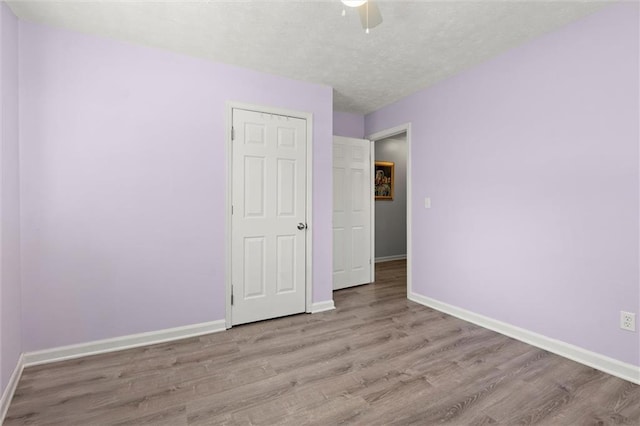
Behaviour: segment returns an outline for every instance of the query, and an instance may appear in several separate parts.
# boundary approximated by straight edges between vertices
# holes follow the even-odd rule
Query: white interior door
[[[298,313],[305,311],[305,289],[306,195],[306,120],[284,116],[233,108],[232,113],[232,251],[231,255],[232,309],[232,324],[239,324]]]
[[[371,255],[372,251],[371,230],[372,205],[371,146],[370,141],[358,139],[340,137],[334,136],[333,153],[333,289],[339,289],[371,282],[373,278],[371,274]]]

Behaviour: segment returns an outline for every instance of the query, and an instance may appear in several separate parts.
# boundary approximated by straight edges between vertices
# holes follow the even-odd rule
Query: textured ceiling
[[[129,0],[73,1],[41,1],[19,0],[8,3],[14,12],[23,19],[187,54],[301,80],[329,85],[334,88],[334,108],[338,111],[368,113],[541,34],[548,32],[597,10],[608,3],[589,1],[436,1],[377,1],[385,22],[366,35],[362,29],[356,11],[348,8],[346,17],[341,17],[342,6],[339,0],[307,1],[205,1],[133,1]]]

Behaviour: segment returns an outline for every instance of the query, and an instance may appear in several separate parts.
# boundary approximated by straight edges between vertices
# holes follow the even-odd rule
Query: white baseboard
[[[5,418],[10,404],[16,389],[24,367],[24,357],[22,353],[19,358],[16,366],[9,380],[0,400],[0,425],[3,424]]]
[[[311,313],[318,313],[335,309],[334,301],[332,300],[327,300],[329,301],[317,302],[312,303],[311,309]]]
[[[402,260],[407,259],[407,255],[405,254],[401,254],[403,255],[397,255],[380,257],[376,257],[375,259],[375,263],[390,262],[388,261]]]
[[[585,349],[559,340],[553,339],[537,333],[524,329],[439,301],[412,292],[407,298],[415,302],[467,321],[545,350],[634,383],[640,384],[640,367],[620,361]]]
[[[225,320],[214,321],[143,333],[136,334],[66,346],[31,352],[24,353],[24,367],[54,362],[127,349],[148,345],[161,343],[218,332],[225,330]]]

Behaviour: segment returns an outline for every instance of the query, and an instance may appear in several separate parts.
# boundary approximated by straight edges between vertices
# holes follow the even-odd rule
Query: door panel
[[[371,230],[372,184],[370,150],[370,142],[366,140],[338,137],[334,137],[333,156],[333,277],[334,289],[338,289],[371,282]]]
[[[296,239],[295,235],[282,235],[277,237],[277,252],[276,291],[278,294],[295,291],[296,287],[295,275],[296,267]]]
[[[278,159],[277,178],[277,217],[295,217],[296,199],[295,187],[296,169],[296,162],[289,159]]]
[[[244,237],[244,271],[245,283],[243,295],[245,299],[260,297],[265,297],[265,238],[261,237]]]
[[[265,157],[246,156],[244,160],[244,202],[245,207],[244,211],[245,217],[263,218],[265,214],[265,186],[266,182],[265,169]]]
[[[306,223],[306,120],[239,109],[233,109],[232,118],[234,133],[232,144],[232,231],[231,275],[233,300],[232,307],[232,324],[239,324],[298,313],[305,311],[306,289],[305,283],[306,265],[305,249],[306,229],[298,230],[298,223]]]

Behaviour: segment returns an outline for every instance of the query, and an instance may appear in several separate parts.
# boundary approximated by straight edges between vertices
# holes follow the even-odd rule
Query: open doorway
[[[391,280],[404,287],[403,292],[410,298],[412,294],[412,197],[411,172],[412,165],[411,156],[411,123],[406,123],[395,127],[386,129],[369,135],[368,139],[373,142],[374,161],[394,161],[390,158],[397,158],[394,163],[399,163],[398,176],[404,183],[397,188],[394,181],[394,198],[398,201],[395,206],[389,204],[385,205],[383,200],[376,200],[374,208],[375,215],[374,224],[375,264],[375,280],[376,284],[387,280]],[[394,219],[384,215],[398,206],[404,214],[398,223],[388,223]],[[385,233],[393,233],[394,242],[390,243],[383,240]],[[396,140],[386,146],[385,140]],[[394,164],[394,179],[397,168]],[[397,199],[401,195],[403,201]],[[404,238],[396,234],[402,234]]]
[[[401,286],[405,287],[407,247],[407,131],[395,135],[374,141],[375,181],[375,233],[375,270],[376,282],[394,282]]]
[[[375,133],[363,140],[350,138],[334,137],[333,164],[333,266],[334,290],[347,288],[370,282],[380,283],[391,277],[402,287],[402,292],[411,297],[411,266],[412,262],[411,223],[411,125],[409,123]],[[392,179],[384,182],[390,186],[386,191],[387,201],[376,201],[374,188],[375,184],[375,163],[376,159],[393,163],[394,176],[386,175]],[[363,258],[359,265],[370,264],[370,279],[342,285],[337,277],[346,273],[357,263],[352,260],[356,255]],[[345,226],[340,216],[346,214],[358,199],[364,200],[359,205],[367,209],[356,209],[360,212],[369,211],[371,218],[370,226]],[[354,169],[354,160],[347,155],[352,149],[345,146],[355,146],[360,143],[364,144],[355,162],[362,178],[368,174],[370,185],[351,185],[352,179],[348,179],[347,169]],[[369,250],[365,249],[364,238],[356,238],[362,245],[356,248],[352,243],[356,240],[343,237],[356,234],[355,230],[370,229]],[[386,214],[389,208],[400,206],[400,213],[395,212],[399,220],[389,219]],[[367,158],[369,175],[360,163]],[[367,143],[371,144],[370,155],[366,155],[364,148]],[[389,203],[377,211],[377,205]],[[398,183],[396,179],[396,162],[398,169]],[[377,143],[379,147],[377,157],[375,153]]]

